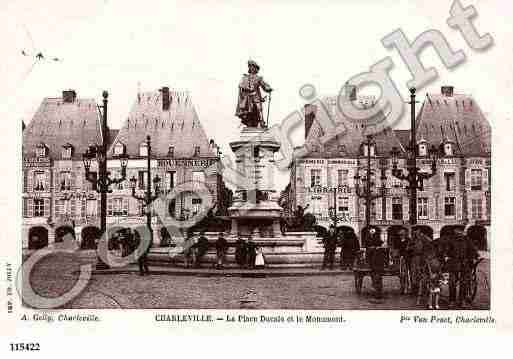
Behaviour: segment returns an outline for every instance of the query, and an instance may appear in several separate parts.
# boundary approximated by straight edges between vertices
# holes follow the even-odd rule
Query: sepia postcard
[[[307,333],[326,331],[335,336],[378,330],[378,337],[398,335],[393,330],[421,329],[427,332],[501,334],[513,330],[513,185],[513,106],[513,51],[511,47],[513,4],[497,0],[375,1],[146,1],[96,0],[73,1],[5,1],[0,7],[2,50],[2,172],[0,286],[2,353],[39,352],[62,358],[68,350],[55,342],[64,335],[96,344],[81,348],[82,355],[117,352],[102,340],[118,337],[127,347],[131,337],[212,333],[230,335],[270,328],[294,329]]]

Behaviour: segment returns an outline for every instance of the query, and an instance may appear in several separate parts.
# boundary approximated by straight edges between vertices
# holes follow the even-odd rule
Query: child
[[[441,288],[440,288],[443,281],[442,273],[431,273],[428,283],[429,296],[428,299],[428,308],[431,309],[435,308],[436,310],[440,309],[439,305],[439,301]]]
[[[257,247],[256,252],[255,264],[255,268],[259,269],[263,269],[265,266],[265,261],[262,250],[260,247]]]

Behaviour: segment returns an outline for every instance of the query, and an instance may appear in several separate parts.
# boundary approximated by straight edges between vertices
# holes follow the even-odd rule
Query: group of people
[[[239,237],[235,244],[235,260],[240,268],[247,268],[251,269],[256,268],[263,268],[265,264],[263,253],[261,248],[256,245],[251,236],[247,240],[243,237]]]
[[[324,254],[322,268],[323,270],[327,268],[332,269],[334,268],[337,247],[341,246],[340,261],[340,268],[344,269],[351,268],[353,265],[355,257],[360,248],[358,239],[354,233],[349,233],[345,235],[337,231],[333,225],[331,225],[326,233],[322,238],[324,246]]]
[[[256,245],[251,236],[247,240],[240,236],[235,243],[235,260],[239,267],[244,268],[263,268],[265,264],[264,257],[261,248]],[[187,236],[184,245],[184,264],[185,268],[194,267],[199,268],[210,246],[208,240],[203,231],[198,237]],[[226,257],[229,246],[225,233],[221,233],[215,243],[216,255],[215,269],[223,269],[226,262]]]
[[[406,230],[402,229],[392,244],[392,256],[394,261],[399,261],[404,264],[403,270],[409,272],[410,285],[402,285],[403,293],[408,292],[418,296],[419,300],[427,290],[434,299],[434,303],[429,303],[429,307],[439,308],[438,302],[439,284],[444,281],[444,273],[448,273],[449,295],[449,308],[465,307],[470,304],[469,292],[473,267],[479,257],[477,249],[473,241],[466,235],[463,227],[456,227],[452,235],[433,240],[419,230],[414,230],[410,239],[407,234]]]

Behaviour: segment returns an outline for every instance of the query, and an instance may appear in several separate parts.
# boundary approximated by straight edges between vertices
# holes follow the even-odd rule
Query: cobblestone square
[[[93,275],[87,287],[80,295],[64,306],[64,308],[81,309],[101,308],[122,309],[271,309],[342,310],[376,309],[415,310],[425,309],[425,305],[417,306],[415,296],[399,295],[399,278],[385,277],[384,282],[386,297],[382,303],[375,303],[372,299],[372,291],[370,279],[366,277],[362,295],[355,293],[353,273],[331,275],[327,271],[325,275],[252,278],[229,276],[216,276],[152,275],[141,277],[135,272],[124,274],[109,274]],[[68,290],[73,286],[78,277],[79,265],[86,263],[94,263],[94,256],[86,252],[78,252],[74,254],[53,254],[38,263],[32,274],[31,281],[34,289],[42,295],[51,297]],[[489,280],[489,259],[481,263],[478,269],[479,283],[478,293],[471,309],[490,309]],[[442,291],[442,309],[446,308],[447,290]],[[255,293],[248,296],[248,291]]]

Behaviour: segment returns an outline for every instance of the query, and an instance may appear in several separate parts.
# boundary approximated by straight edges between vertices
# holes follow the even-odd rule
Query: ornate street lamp
[[[382,184],[378,191],[375,193],[371,190],[374,185],[372,181],[373,172],[371,168],[371,149],[376,147],[372,136],[368,135],[365,142],[362,144],[367,147],[366,160],[366,174],[363,179],[359,174],[359,157],[357,160],[357,173],[354,177],[355,181],[355,191],[358,198],[365,198],[365,239],[368,237],[367,232],[369,231],[371,224],[371,207],[374,200],[386,196],[386,190],[385,181],[387,180],[386,173],[386,161],[379,161],[381,175],[380,179]],[[360,182],[365,182],[365,186]],[[361,243],[365,245],[365,241]]]
[[[146,207],[146,215],[147,227],[149,231],[150,235],[150,243],[153,243],[153,231],[151,223],[152,212],[150,206],[153,201],[159,197],[160,191],[160,183],[161,179],[158,175],[153,179],[154,193],[152,195],[151,188],[151,166],[150,162],[151,156],[151,140],[150,136],[147,136],[147,176],[146,191],[144,192],[144,196],[138,196],[136,193],[136,188],[137,180],[133,175],[130,180],[130,185],[132,192],[132,196],[138,200],[142,201],[144,206]]]
[[[431,173],[419,172],[417,165],[416,121],[415,115],[415,88],[410,88],[410,102],[407,102],[411,105],[410,144],[406,151],[406,162],[407,174],[397,168],[400,153],[397,147],[393,147],[390,153],[392,160],[393,167],[392,171],[392,175],[402,181],[407,181],[409,194],[409,223],[411,227],[417,224],[417,190],[423,190],[423,182],[436,174],[437,170],[437,163],[439,152],[434,145],[431,146],[428,152],[431,163]]]
[[[107,194],[113,191],[109,188],[113,184],[117,184],[123,182],[126,178],[126,168],[128,158],[124,155],[118,156],[121,166],[121,178],[112,179],[107,169],[107,152],[109,141],[109,135],[107,123],[107,115],[108,95],[108,91],[103,91],[103,106],[99,106],[102,110],[102,120],[101,125],[102,141],[102,145],[90,145],[87,151],[83,154],[82,158],[85,170],[85,178],[94,185],[97,192],[100,193],[100,224],[101,238],[107,236],[106,229],[107,205]],[[93,158],[98,162],[98,174],[97,178],[91,176],[90,168]],[[96,269],[109,269],[108,265],[102,261],[100,257],[97,257]]]

